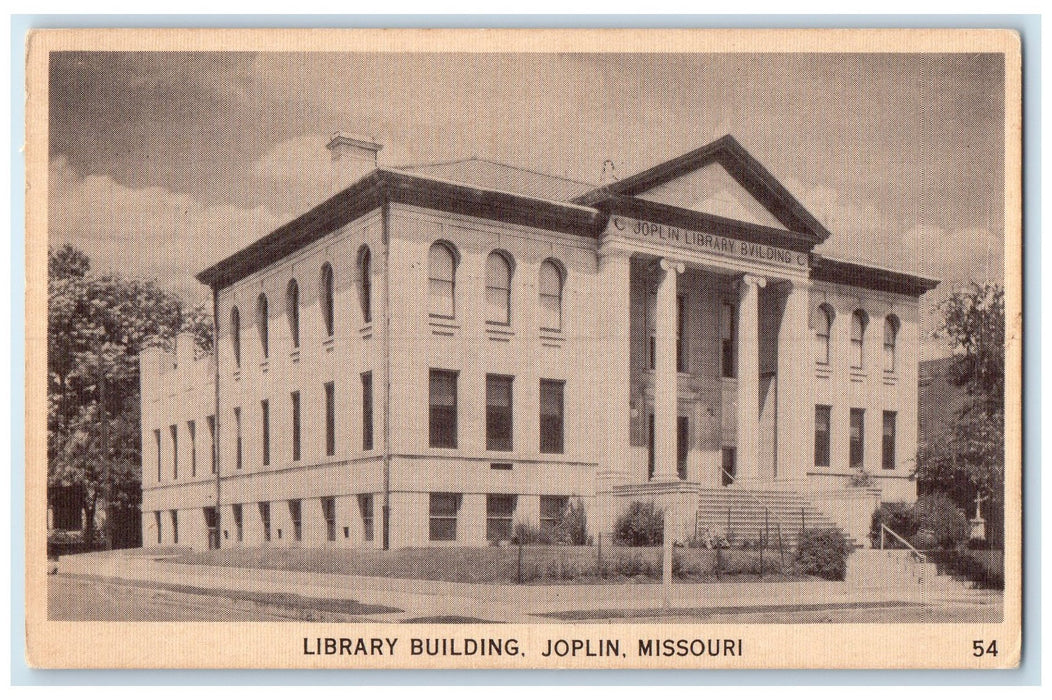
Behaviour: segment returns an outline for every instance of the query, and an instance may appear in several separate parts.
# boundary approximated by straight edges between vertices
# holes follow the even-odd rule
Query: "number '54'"
[[[997,641],[993,640],[987,645],[984,640],[973,640],[973,656],[977,657],[981,657],[985,655],[997,656]]]

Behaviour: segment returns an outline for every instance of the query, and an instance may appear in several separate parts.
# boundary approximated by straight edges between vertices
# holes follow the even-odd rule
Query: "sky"
[[[384,145],[379,164],[391,166],[480,156],[586,182],[598,182],[604,160],[611,159],[622,178],[731,133],[833,233],[815,252],[940,278],[942,285],[922,300],[922,328],[929,333],[936,327],[935,303],[966,282],[1003,281],[1004,75],[1000,54],[518,54],[69,52],[51,54],[49,114],[49,236],[52,246],[69,242],[88,252],[96,269],[156,280],[193,303],[209,296],[193,275],[314,206],[342,186],[324,146],[335,130],[371,135]],[[945,353],[939,342],[927,341],[926,357]]]

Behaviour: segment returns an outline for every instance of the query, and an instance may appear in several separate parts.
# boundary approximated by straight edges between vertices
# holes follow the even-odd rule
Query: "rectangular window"
[[[363,451],[372,450],[374,446],[373,431],[373,397],[372,372],[366,372],[361,374],[362,390],[362,447]]]
[[[270,423],[269,400],[261,400],[261,416],[262,438],[261,446],[262,448],[262,466],[269,466],[270,462]]]
[[[292,418],[292,461],[298,461],[301,457],[301,426],[300,403],[300,392],[291,392]]]
[[[191,473],[191,477],[196,477],[196,425],[195,421],[191,420],[187,424],[187,428],[190,441],[190,451]]]
[[[851,409],[850,414],[850,468],[863,470],[864,462],[864,409]]]
[[[723,486],[730,486],[736,479],[736,447],[730,446],[723,446],[721,457],[722,461],[721,465],[722,481]]]
[[[335,502],[334,498],[321,498],[321,504],[323,516],[326,524],[326,533],[327,541],[335,541],[336,537],[336,517]]]
[[[540,453],[561,454],[564,450],[564,381],[541,379],[540,384]]]
[[[687,460],[689,445],[689,418],[686,416],[679,416],[677,422],[677,474],[679,478],[685,480],[687,476]]]
[[[444,370],[430,369],[429,403],[429,443],[431,447],[444,448],[457,448],[457,372]]]
[[[178,512],[175,510],[171,510],[170,513],[172,528],[173,544],[178,544],[179,540],[178,519]]]
[[[154,436],[156,448],[156,454],[157,480],[159,483],[162,479],[162,463],[161,440],[161,433],[159,429],[154,429]]]
[[[513,428],[512,377],[496,375],[486,375],[486,406],[487,416],[486,449],[493,451],[511,451],[513,442],[512,434]]]
[[[234,408],[235,427],[236,437],[236,469],[240,470],[243,466],[243,448],[242,437],[241,414],[240,408]]]
[[[540,525],[541,533],[551,537],[562,518],[563,514],[569,505],[569,497],[565,496],[540,496]]]
[[[721,304],[720,317],[721,361],[721,376],[725,378],[736,378],[736,310],[732,304],[725,302]]]
[[[258,505],[259,512],[263,529],[263,537],[265,542],[271,541],[271,530],[270,507],[269,502],[260,502]]]
[[[814,453],[814,464],[818,467],[830,467],[831,422],[831,407],[826,405],[815,405],[815,414]]]
[[[216,431],[215,415],[211,415],[206,417],[206,422],[209,430],[210,448],[211,473],[213,474],[217,473]]]
[[[170,425],[170,434],[172,447],[173,463],[173,479],[178,479],[178,430],[177,425]]]
[[[290,518],[293,526],[294,540],[297,541],[302,541],[302,522],[301,517],[302,513],[301,502],[300,500],[290,500],[288,503]]]
[[[325,384],[325,409],[326,431],[326,456],[335,456],[335,403],[334,382],[329,382]]]
[[[373,519],[373,496],[370,494],[363,494],[358,496],[359,507],[362,520],[364,541],[370,542],[374,540]]]
[[[157,534],[156,539],[157,544],[162,544],[162,515],[160,511],[154,511],[156,530]]]
[[[894,469],[896,465],[895,462],[895,450],[896,428],[897,413],[893,411],[883,411],[882,459],[882,469]]]
[[[444,493],[430,493],[429,522],[429,537],[431,541],[456,541],[457,521],[457,515],[460,504],[460,494]]]
[[[489,494],[487,498],[487,540],[491,542],[510,541],[512,537],[512,521],[515,508],[516,499],[515,495],[497,495]]]
[[[677,372],[686,372],[685,327],[685,297],[677,294],[676,356]],[[649,368],[653,371],[656,367],[656,294],[651,294],[648,309],[649,344],[648,348]]]
[[[244,527],[243,529],[243,508],[241,504],[233,504],[232,510],[236,533],[236,542],[243,542]]]

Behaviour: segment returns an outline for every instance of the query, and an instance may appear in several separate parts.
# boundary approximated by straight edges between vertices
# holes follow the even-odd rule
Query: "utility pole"
[[[102,487],[100,497],[100,503],[96,508],[94,514],[97,515],[99,508],[103,509],[106,514],[104,526],[104,538],[107,551],[113,548],[111,515],[110,510],[110,463],[108,451],[109,439],[107,401],[107,381],[102,352],[100,343],[97,353],[98,367],[99,416],[100,420],[99,432],[100,452],[102,464]]]

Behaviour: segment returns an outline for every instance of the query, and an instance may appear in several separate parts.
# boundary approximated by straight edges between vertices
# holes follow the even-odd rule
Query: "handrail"
[[[884,543],[884,531],[890,533],[893,537],[904,545],[910,550],[919,562],[923,563],[927,561],[923,554],[920,552],[906,540],[890,528],[885,523],[880,523],[881,527],[881,550],[885,550]]]
[[[769,514],[773,515],[777,523],[781,524],[785,524],[773,509],[765,502],[749,490],[743,489],[739,492],[743,493],[763,507]],[[731,479],[731,485],[736,481],[736,477],[721,466],[721,471]]]

